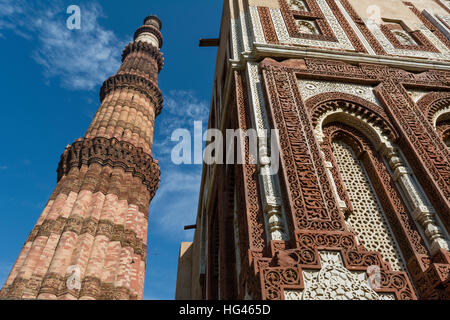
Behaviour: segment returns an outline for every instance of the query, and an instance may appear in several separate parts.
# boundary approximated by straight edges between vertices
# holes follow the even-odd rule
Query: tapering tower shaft
[[[155,119],[162,109],[162,95],[158,87],[158,74],[163,68],[161,22],[156,16],[149,16],[135,33],[134,42],[127,45],[123,52],[121,66],[118,72],[104,82],[100,93],[101,105],[83,139],[79,139],[65,150],[58,167],[58,184],[37,223],[23,247],[15,264],[0,293],[0,297],[25,299],[143,299],[146,258],[149,205],[159,185],[160,170],[157,162],[152,157],[152,149]]]

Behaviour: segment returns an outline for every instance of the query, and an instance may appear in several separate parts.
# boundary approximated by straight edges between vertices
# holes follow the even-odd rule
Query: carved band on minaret
[[[161,71],[164,65],[164,59],[162,53],[156,48],[152,45],[148,43],[139,41],[140,42],[131,42],[127,45],[123,51],[122,56],[122,61],[123,63],[130,53],[135,52],[144,52],[149,55],[157,61],[158,65],[158,71]]]
[[[114,138],[109,139],[98,137],[93,139],[85,139],[74,143],[66,149],[61,158],[57,171],[58,175],[57,180],[59,182],[63,176],[67,175],[73,167],[80,167],[83,165],[89,165],[96,163],[102,166],[109,166],[112,168],[120,167],[126,172],[131,172],[133,176],[140,178],[150,193],[150,200],[153,198],[159,185],[160,175],[160,169],[158,163],[149,155],[143,152],[143,148],[137,148],[128,142],[120,141]]]
[[[134,253],[141,257],[142,261],[146,262],[147,256],[147,246],[142,239],[138,237],[135,231],[123,228],[123,225],[118,225],[111,221],[107,220],[98,220],[91,218],[84,218],[80,216],[75,216],[68,219],[61,217],[55,220],[46,220],[40,225],[35,226],[26,241],[26,243],[35,241],[38,237],[43,236],[48,237],[52,234],[58,234],[60,235],[68,231],[74,232],[78,235],[90,234],[94,237],[98,235],[104,235],[111,241],[116,241],[120,242],[122,248],[128,247],[133,249]]]
[[[156,115],[159,115],[162,109],[163,101],[163,97],[161,92],[159,88],[151,81],[143,77],[135,75],[129,74],[118,74],[107,79],[104,83],[100,91],[100,101],[102,102],[108,94],[112,91],[116,89],[122,88],[126,88],[133,89],[143,94],[155,105]]]

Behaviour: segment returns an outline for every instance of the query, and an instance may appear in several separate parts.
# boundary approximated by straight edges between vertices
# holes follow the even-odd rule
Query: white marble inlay
[[[310,98],[319,94],[331,92],[340,92],[350,94],[361,98],[369,101],[377,105],[381,105],[373,92],[372,86],[366,85],[362,85],[347,83],[335,82],[329,81],[315,80],[299,79],[298,82],[302,98],[306,101]]]
[[[380,252],[385,261],[389,262],[393,270],[398,271],[402,271],[406,270],[404,261],[402,259],[401,252],[388,222],[386,215],[376,194],[375,189],[362,163],[357,157],[352,149],[345,143],[339,140],[332,143],[334,156],[344,183],[354,211],[346,219],[356,233],[359,241],[363,244],[367,250]]]
[[[256,7],[251,6],[249,10],[250,10],[250,15],[253,27],[254,36],[256,43],[260,44],[264,44],[266,43],[265,38],[262,27],[258,11]]]
[[[337,0],[336,4],[341,11],[347,21],[350,25],[353,30],[357,35],[359,39],[369,54],[376,55],[375,51],[372,48],[355,23],[346,10],[342,4],[341,1]]]
[[[416,103],[424,96],[430,92],[419,90],[411,89],[407,91],[413,101]]]
[[[431,59],[450,60],[450,52],[446,46],[424,25],[420,24],[415,25],[416,29],[421,31],[433,44],[441,53],[429,52],[414,50],[397,49],[393,45],[386,37],[378,25],[370,20],[366,20],[365,22],[368,27],[378,41],[388,54],[396,55],[401,56],[407,56],[425,58]]]
[[[322,269],[318,271],[316,270],[304,270],[303,274],[305,285],[305,290],[284,290],[285,299],[288,300],[395,300],[394,294],[377,294],[370,286],[365,272],[351,272],[345,268],[340,253],[332,251],[321,251],[320,254]]]
[[[333,49],[355,50],[347,36],[325,0],[317,0],[317,3],[320,8],[334,33],[338,41],[338,42],[323,41],[297,38],[291,38],[289,34],[283,17],[280,9],[274,8],[269,8],[277,36],[280,42],[309,46],[321,47]]]
[[[230,29],[231,34],[233,53],[233,59],[237,60],[240,56],[240,53],[244,51],[244,46],[242,40],[242,32],[241,23],[240,19],[232,19],[231,22],[231,31]]]

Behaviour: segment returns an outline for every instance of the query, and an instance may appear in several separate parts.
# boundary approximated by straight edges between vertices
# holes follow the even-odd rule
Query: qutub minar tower
[[[135,33],[134,42],[127,45],[123,52],[123,62],[117,74],[105,81],[100,91],[101,105],[84,137],[65,149],[57,170],[58,184],[36,225],[25,243],[0,294],[0,298],[21,299],[143,299],[145,273],[147,261],[147,238],[149,205],[159,185],[160,175],[159,165],[152,157],[152,149],[155,119],[162,109],[162,95],[158,87],[158,75],[163,67],[161,21],[155,16],[149,16]]]

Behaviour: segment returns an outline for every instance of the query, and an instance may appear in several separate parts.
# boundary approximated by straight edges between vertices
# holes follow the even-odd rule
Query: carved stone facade
[[[447,22],[450,16],[448,1],[330,0],[225,0],[209,127],[219,129],[255,129],[262,145],[257,165],[204,165],[195,237],[189,252],[192,262],[190,274],[178,280],[191,285],[179,299],[258,299],[281,300],[314,299],[450,299],[449,273],[450,269],[449,237],[450,225],[450,151],[448,147],[450,132],[450,46],[444,28],[435,26],[436,21]],[[278,130],[280,168],[274,176],[270,174],[271,163],[264,139],[270,129]],[[248,158],[248,141],[241,136],[243,149]],[[283,231],[280,235],[273,232],[274,228]]]
[[[371,284],[367,280],[365,272],[351,272],[344,267],[340,253],[331,251],[321,251],[320,256],[322,267],[319,271],[303,271],[303,275],[305,286],[305,290],[285,290],[284,295],[286,300],[395,300],[395,296],[391,294],[378,294],[372,289]]]
[[[160,173],[158,162],[152,158],[152,148],[155,117],[162,111],[162,95],[158,87],[158,74],[163,66],[163,58],[160,49],[162,45],[161,22],[156,16],[148,16],[135,35],[135,42],[128,44],[123,52],[123,62],[117,74],[105,81],[100,93],[101,105],[84,137],[66,148],[57,169],[57,186],[36,225],[24,245],[0,293],[0,298],[17,299],[88,300],[103,299],[108,300],[117,299],[126,300],[143,298],[145,272],[147,264],[147,238],[149,206],[159,185]]]

